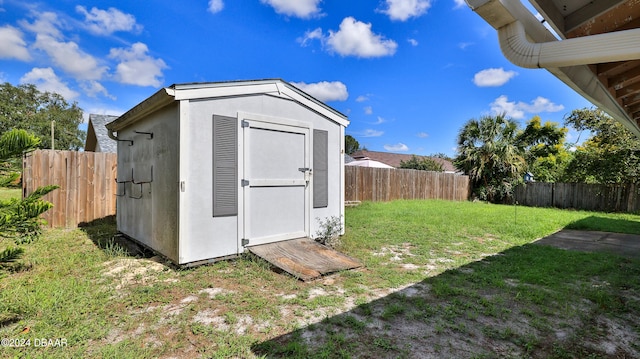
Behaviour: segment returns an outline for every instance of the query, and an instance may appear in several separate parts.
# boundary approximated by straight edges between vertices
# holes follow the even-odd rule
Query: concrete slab
[[[570,230],[562,230],[551,235],[533,242],[534,244],[547,245],[567,250],[572,250],[590,252],[606,252],[637,259],[640,259],[640,235],[626,234],[608,232],[592,231]]]

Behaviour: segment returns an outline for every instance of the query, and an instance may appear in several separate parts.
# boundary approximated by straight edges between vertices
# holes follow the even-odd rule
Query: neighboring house
[[[176,263],[190,265],[240,254],[248,247],[303,237],[315,237],[322,227],[320,220],[332,218],[344,219],[344,133],[348,120],[344,115],[286,82],[278,79],[266,80],[179,84],[163,88],[106,126],[118,140],[118,174],[117,229],[123,234],[151,248]]]
[[[113,121],[118,118],[118,116],[90,114],[84,151],[89,152],[96,152],[117,153],[117,142],[108,136],[108,131],[106,127],[106,124]]]
[[[355,161],[355,159],[349,155],[348,154],[344,154],[344,160],[345,164]]]
[[[352,157],[357,160],[361,160],[368,159],[380,162],[395,168],[400,168],[401,162],[411,160],[413,154],[402,154],[364,150],[360,150],[351,154]],[[441,158],[415,155],[419,158],[426,157],[431,159],[442,165],[444,172],[451,173],[457,173],[456,169],[450,161]]]

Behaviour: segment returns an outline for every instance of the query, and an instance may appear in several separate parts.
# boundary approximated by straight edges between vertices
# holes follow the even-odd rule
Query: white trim
[[[242,111],[238,111],[237,116],[240,122],[243,121],[248,121],[251,128],[251,122],[255,121],[259,122],[258,127],[262,128],[264,126],[268,126],[266,128],[291,132],[291,129],[288,127],[297,127],[305,129],[309,129],[313,126],[307,122],[284,118],[280,117],[276,117]],[[288,126],[283,128],[281,125]]]
[[[184,263],[187,259],[183,258],[183,254],[187,252],[186,250],[189,246],[188,240],[187,231],[189,225],[187,215],[181,209],[186,207],[188,204],[186,192],[190,190],[188,181],[185,176],[188,172],[189,168],[189,160],[191,156],[188,150],[188,146],[183,136],[187,135],[190,122],[190,104],[188,100],[179,101],[179,121],[177,138],[179,143],[178,164],[177,168],[178,174],[178,182],[176,185],[176,190],[178,193],[178,206],[177,210],[178,216],[178,227],[177,231],[178,235],[178,252],[177,254],[179,263]],[[185,187],[185,192],[182,192],[182,186],[183,182]]]
[[[239,128],[239,136],[243,138],[237,142],[242,145],[239,149],[239,156],[242,160],[242,165],[237,167],[243,169],[239,173],[239,178],[249,180],[249,186],[240,187],[239,199],[238,224],[239,243],[242,239],[250,239],[250,245],[261,244],[282,240],[310,236],[312,207],[311,189],[306,180],[257,180],[244,177],[248,172],[249,160],[247,156],[252,141],[250,128],[259,128],[300,134],[304,135],[305,154],[304,159],[305,167],[309,168],[312,163],[312,155],[311,146],[313,127],[311,123],[290,119],[238,111],[237,115]],[[249,214],[246,210],[246,205],[251,199],[250,188],[260,186],[304,186],[304,231],[254,238],[249,238],[247,227],[251,222]],[[243,120],[248,122],[249,127],[242,127]]]
[[[307,234],[304,232],[289,232],[291,233],[286,233],[275,235],[256,238],[252,238],[247,246],[247,247],[264,244],[280,241],[298,238],[307,237]]]
[[[340,195],[339,212],[341,220],[342,229],[340,234],[344,236],[345,230],[345,165],[344,160],[345,148],[344,144],[345,128],[342,126],[340,126],[340,149],[339,153],[340,159],[339,161],[340,165],[339,169],[340,173],[340,186],[339,193]]]
[[[304,186],[307,184],[306,180],[281,179],[256,180],[252,179],[250,182],[250,186],[255,187],[259,187],[280,186],[282,187],[287,186]]]
[[[237,231],[238,235],[237,242],[237,254],[243,253],[244,249],[242,243],[242,239],[246,238],[245,229],[245,224],[244,205],[245,201],[244,192],[244,188],[240,184],[241,181],[245,172],[245,167],[244,136],[244,132],[241,123],[240,115],[238,113],[237,120],[237,124],[238,128],[237,133],[237,156],[238,154],[237,163],[238,195]]]

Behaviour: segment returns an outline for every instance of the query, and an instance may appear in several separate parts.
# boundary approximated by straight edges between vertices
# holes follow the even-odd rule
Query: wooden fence
[[[345,166],[345,201],[387,201],[399,199],[439,199],[463,201],[468,199],[470,191],[470,185],[468,176],[459,175],[448,173],[423,171],[406,169],[393,169],[352,166]]]
[[[526,206],[568,208],[597,211],[614,212],[633,212],[640,209],[640,195],[638,186],[632,184],[606,185],[575,183],[549,183],[536,182],[518,186],[515,191],[515,199],[518,203]]]
[[[54,184],[60,187],[43,198],[53,203],[54,207],[45,213],[43,217],[48,223],[49,227],[74,227],[84,222],[88,222],[115,214],[116,208],[116,176],[117,156],[113,153],[106,153],[42,150],[38,150],[24,155],[23,164],[23,196],[27,196],[39,187]]]

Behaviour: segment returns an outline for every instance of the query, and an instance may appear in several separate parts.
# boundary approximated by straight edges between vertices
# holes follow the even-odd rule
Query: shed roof
[[[343,114],[285,81],[280,79],[266,79],[260,80],[236,81],[176,84],[161,89],[153,95],[131,109],[117,119],[106,126],[110,131],[117,131],[137,121],[147,115],[158,110],[174,101],[198,99],[232,97],[262,94],[281,98],[295,102],[344,126],[349,124],[347,117]]]
[[[93,114],[89,114],[89,120],[87,134],[84,150],[90,152],[98,152],[117,153],[117,142],[108,136],[108,131],[105,125],[119,117],[117,116]]]

